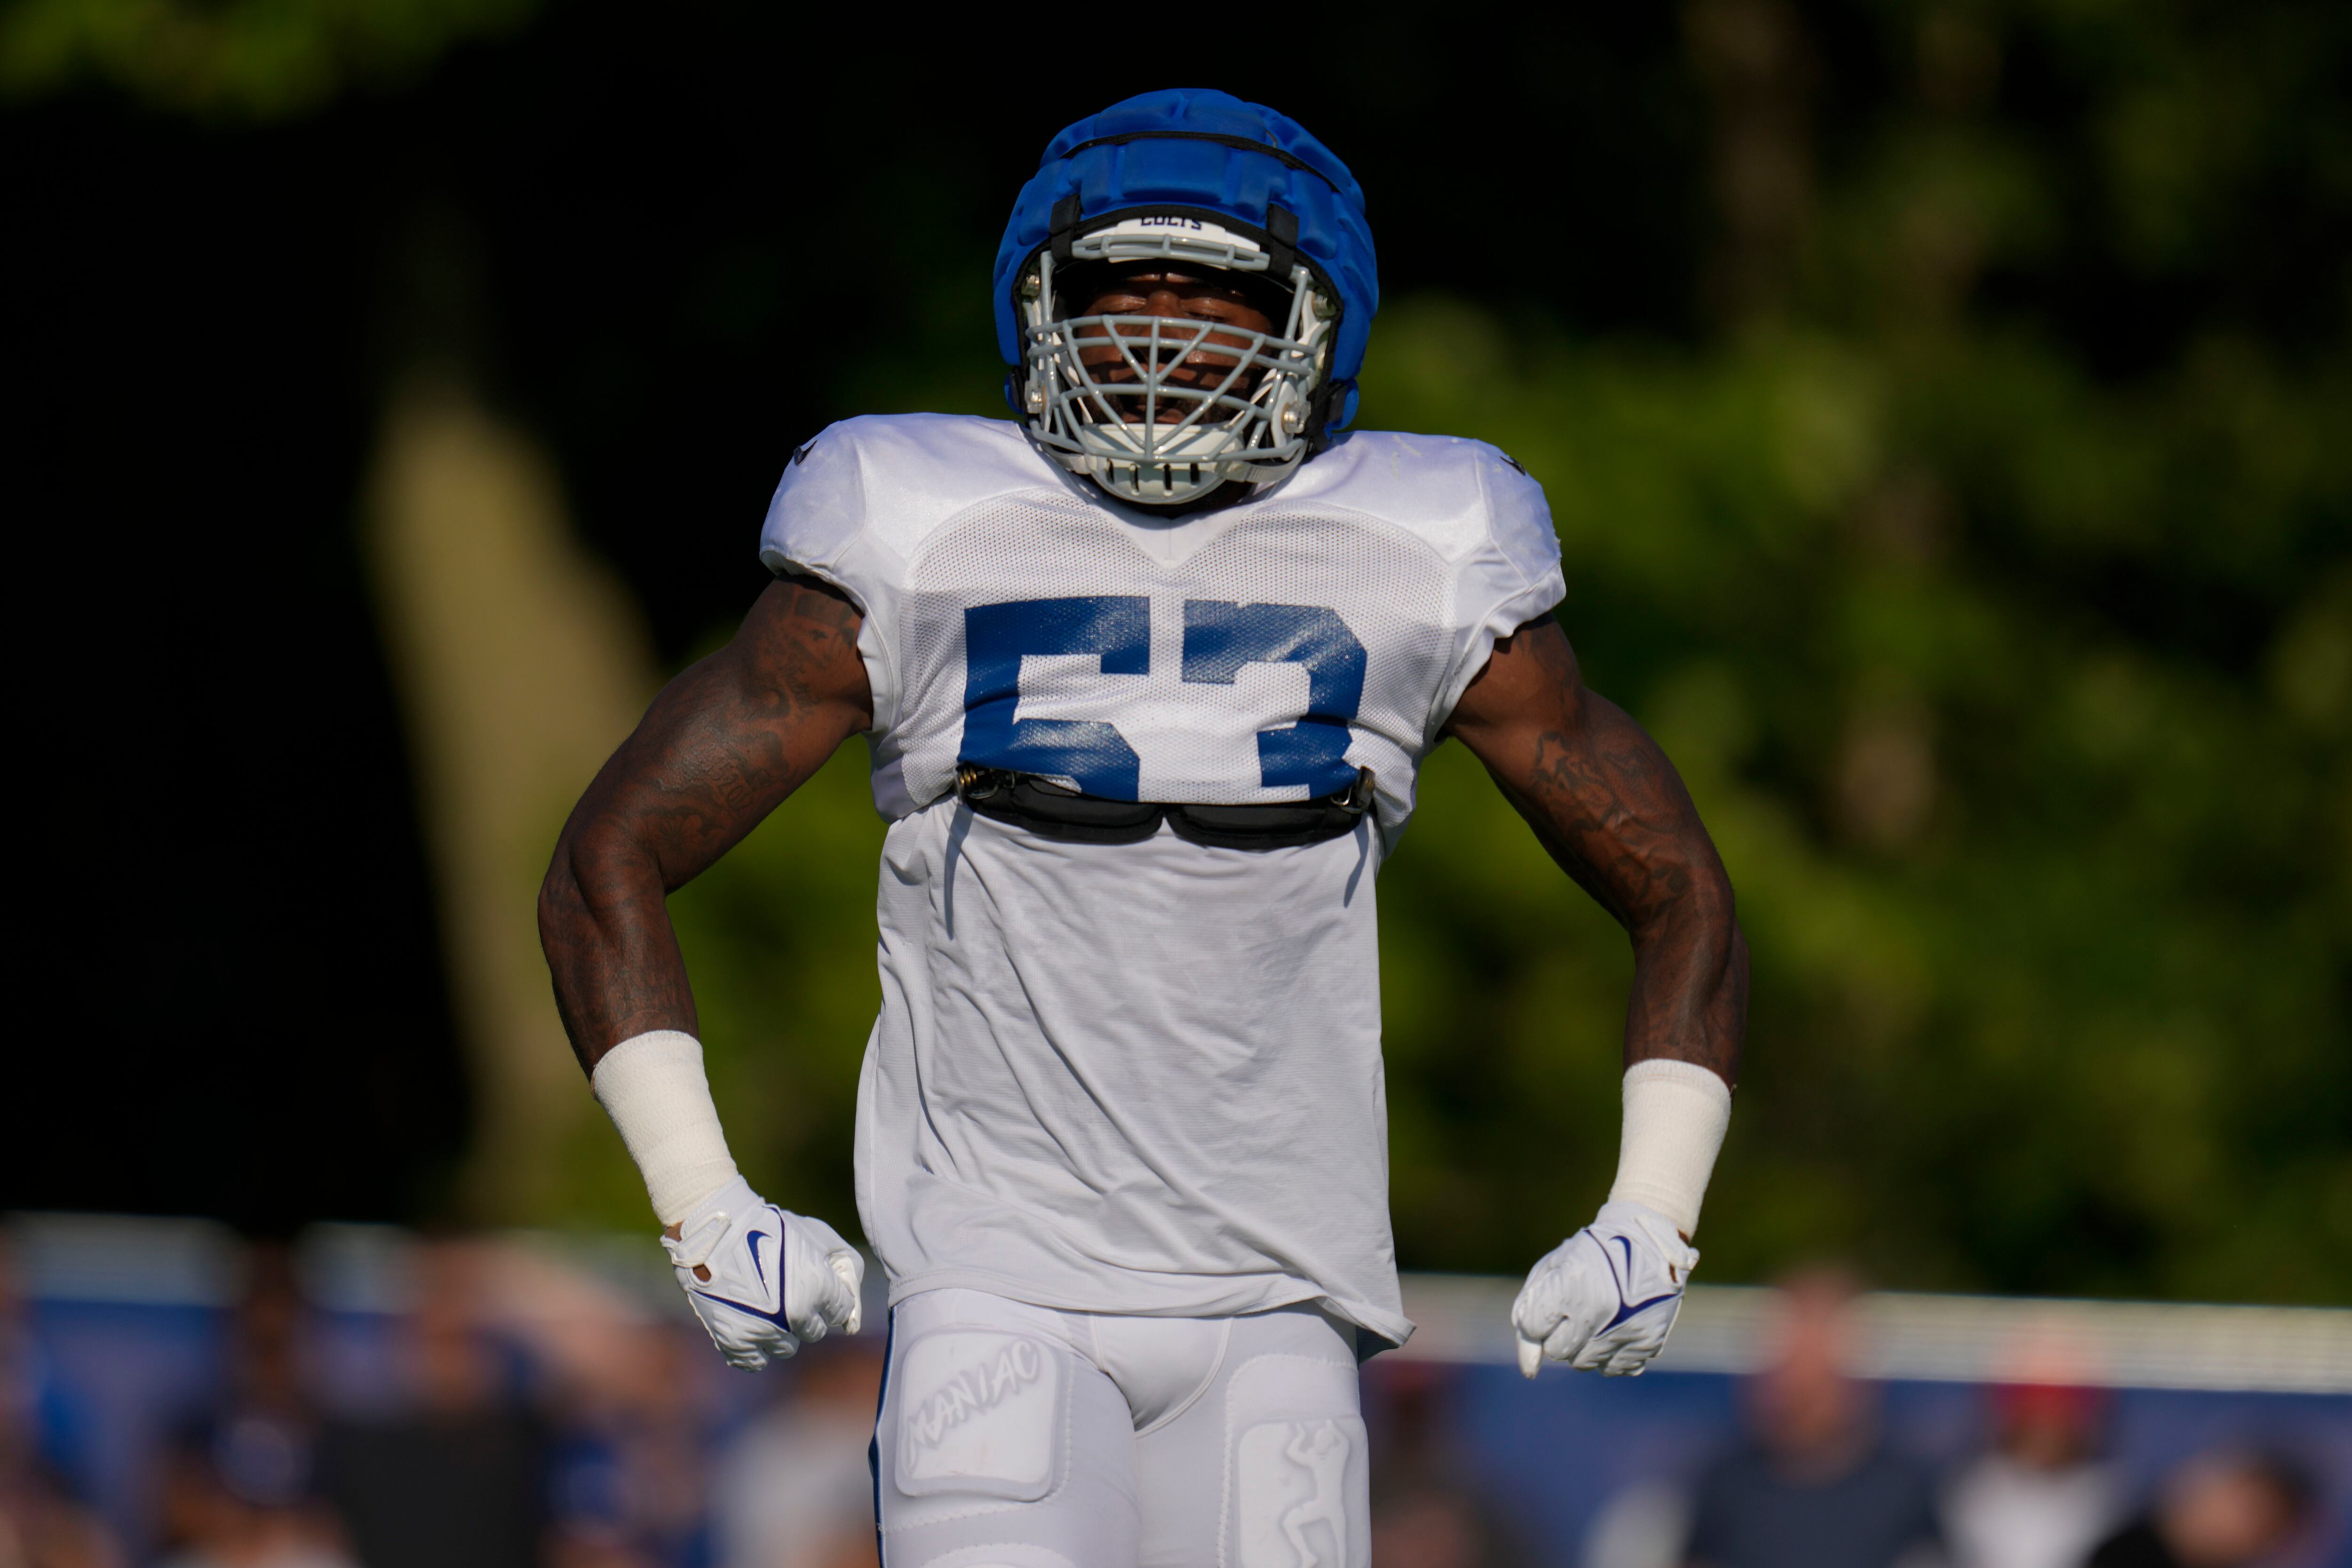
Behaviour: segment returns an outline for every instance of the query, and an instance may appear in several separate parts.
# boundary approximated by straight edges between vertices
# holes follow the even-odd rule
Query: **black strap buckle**
[[[1375,797],[1373,772],[1363,767],[1346,789],[1303,802],[1241,805],[1130,802],[1094,796],[1037,775],[966,763],[958,770],[956,794],[973,812],[1063,842],[1135,844],[1154,836],[1164,820],[1180,837],[1204,846],[1255,851],[1318,843],[1351,833],[1371,807]]]

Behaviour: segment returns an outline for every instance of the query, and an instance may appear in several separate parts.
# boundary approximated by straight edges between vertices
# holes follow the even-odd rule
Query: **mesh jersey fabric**
[[[1391,1342],[1405,1338],[1389,1236],[1374,886],[1380,861],[1412,816],[1417,765],[1496,641],[1563,597],[1557,546],[1539,487],[1494,448],[1462,439],[1367,432],[1345,437],[1287,481],[1225,510],[1171,521],[1123,508],[1059,468],[1013,423],[938,415],[857,418],[828,429],[793,457],[767,516],[760,553],[772,570],[818,575],[856,601],[877,721],[869,737],[877,808],[888,819],[877,905],[883,1000],[861,1078],[856,1156],[861,1217],[898,1299],[958,1286],[1058,1310],[1202,1316],[1314,1300]],[[1353,836],[1259,853],[1192,845],[1167,831],[1135,845],[1071,845],[974,816],[951,793],[961,760],[1060,776],[1095,794],[1164,802],[1246,804],[1302,799],[1371,768],[1376,808]]]

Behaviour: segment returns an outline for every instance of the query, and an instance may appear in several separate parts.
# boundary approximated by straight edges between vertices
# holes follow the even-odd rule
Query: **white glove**
[[[680,1284],[722,1358],[740,1370],[753,1371],[794,1354],[803,1342],[817,1342],[835,1328],[854,1334],[859,1331],[864,1259],[826,1224],[766,1204],[740,1175],[695,1206],[680,1226],[680,1236],[662,1237]]]
[[[1638,1375],[1664,1346],[1681,1306],[1684,1289],[1699,1256],[1664,1216],[1640,1202],[1614,1201],[1604,1204],[1592,1223],[1537,1263],[1511,1310],[1521,1372],[1532,1379],[1545,1357],[1612,1376]]]

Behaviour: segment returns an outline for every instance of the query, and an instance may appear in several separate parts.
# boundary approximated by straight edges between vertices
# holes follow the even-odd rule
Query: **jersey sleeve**
[[[1517,462],[1495,448],[1480,445],[1475,467],[1486,523],[1482,537],[1455,565],[1452,661],[1437,703],[1433,731],[1442,727],[1466,689],[1486,664],[1496,642],[1557,606],[1566,595],[1559,543],[1543,489]]]
[[[759,552],[762,563],[778,575],[810,575],[840,589],[855,602],[862,616],[858,646],[871,685],[877,737],[887,734],[895,722],[898,691],[896,633],[903,574],[894,552],[877,538],[869,515],[870,495],[860,420],[833,425],[793,453],[770,504],[761,531]]]

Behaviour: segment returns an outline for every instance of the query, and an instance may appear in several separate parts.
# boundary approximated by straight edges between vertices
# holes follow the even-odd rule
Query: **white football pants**
[[[1036,1308],[970,1289],[940,1289],[908,1298],[895,1308],[874,1457],[883,1568],[1369,1568],[1369,1474],[1351,1327],[1307,1305],[1226,1319],[1181,1319],[1076,1313]]]

